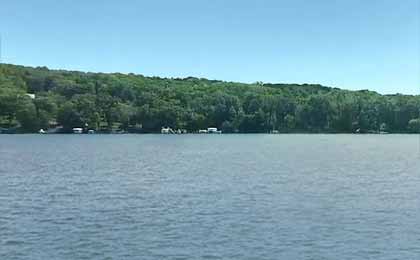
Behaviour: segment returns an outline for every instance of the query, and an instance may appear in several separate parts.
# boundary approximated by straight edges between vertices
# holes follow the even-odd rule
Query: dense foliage
[[[177,129],[186,129],[191,132],[208,127],[217,127],[226,132],[268,132],[274,130],[281,132],[337,132],[350,133],[358,131],[363,132],[418,132],[420,128],[420,97],[405,95],[383,95],[369,91],[350,91],[316,85],[276,84],[246,84],[194,78],[171,79],[130,74],[119,74],[87,73],[71,71],[51,70],[44,67],[33,68],[20,66],[0,64],[0,128],[16,129],[21,132],[35,132],[42,128],[46,129],[61,125],[64,132],[69,131],[75,126],[103,131],[158,132],[164,125]],[[35,94],[35,98],[31,98],[28,93]]]

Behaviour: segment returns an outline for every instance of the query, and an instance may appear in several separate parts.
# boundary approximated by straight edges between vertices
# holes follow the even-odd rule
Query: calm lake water
[[[414,135],[132,135],[0,135],[0,259],[253,259],[420,259],[420,166],[419,137]]]

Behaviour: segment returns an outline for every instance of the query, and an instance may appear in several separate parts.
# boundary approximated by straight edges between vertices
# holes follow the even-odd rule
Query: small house
[[[32,99],[35,99],[36,98],[35,94],[28,93],[24,94]]]

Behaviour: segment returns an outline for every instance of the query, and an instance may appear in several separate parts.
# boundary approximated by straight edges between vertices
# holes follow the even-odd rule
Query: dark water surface
[[[410,135],[188,135],[173,136],[152,135],[0,135],[0,259],[237,259],[420,259],[420,161],[418,136]]]

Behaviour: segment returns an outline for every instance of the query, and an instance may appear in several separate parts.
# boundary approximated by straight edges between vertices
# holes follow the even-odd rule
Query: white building
[[[36,98],[35,94],[26,93],[25,95],[31,98],[31,99],[35,99]]]

